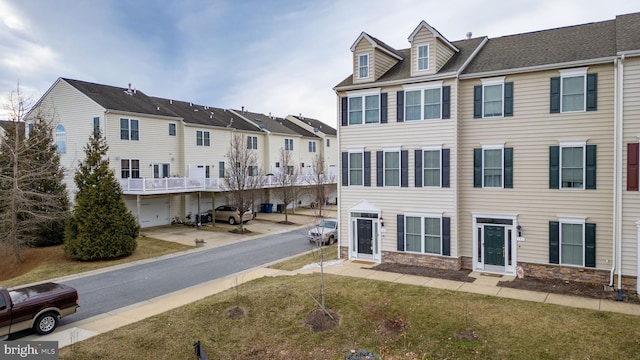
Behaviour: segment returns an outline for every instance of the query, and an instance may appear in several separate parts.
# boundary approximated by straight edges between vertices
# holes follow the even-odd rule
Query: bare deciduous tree
[[[243,217],[246,212],[253,208],[254,205],[255,191],[262,186],[261,171],[257,163],[257,156],[256,151],[247,147],[245,137],[239,134],[233,134],[226,155],[227,160],[225,168],[225,173],[223,186],[228,193],[229,205],[237,208],[240,215],[240,220],[239,224],[240,232],[244,232]]]
[[[299,176],[299,171],[297,167],[293,165],[292,152],[283,148],[280,148],[280,157],[281,171],[275,174],[275,180],[277,187],[274,191],[282,202],[284,206],[283,210],[286,223],[288,220],[288,205],[296,201],[297,193],[296,188]]]
[[[312,197],[317,204],[318,208],[318,216],[323,217],[323,210],[325,203],[330,193],[330,188],[335,182],[335,177],[328,173],[326,166],[325,158],[321,155],[316,155],[312,161],[312,172],[307,180],[312,189]]]
[[[22,263],[21,249],[32,244],[41,236],[43,225],[63,221],[68,211],[68,200],[66,190],[62,182],[64,175],[53,139],[52,117],[44,113],[44,109],[34,110],[30,117],[30,136],[25,137],[25,118],[31,103],[21,92],[19,87],[10,94],[8,107],[10,119],[4,126],[5,130],[0,143],[0,243],[11,252],[15,263]]]

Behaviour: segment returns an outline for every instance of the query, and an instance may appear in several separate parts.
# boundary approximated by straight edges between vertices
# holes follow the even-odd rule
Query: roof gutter
[[[389,81],[368,83],[364,84],[360,84],[337,87],[337,86],[332,89],[335,91],[348,91],[353,90],[366,89],[376,87],[399,85],[403,85],[428,81],[440,80],[457,77],[457,72],[449,72],[447,73],[443,73],[436,76],[427,76],[417,77],[409,79],[402,79]]]
[[[463,74],[459,76],[462,79],[480,78],[504,75],[513,75],[513,74],[530,72],[548,70],[554,70],[565,67],[573,67],[589,65],[605,64],[613,61],[617,57],[604,57],[606,58],[601,58],[559,63],[549,64],[527,67],[511,69],[504,69],[477,73]]]

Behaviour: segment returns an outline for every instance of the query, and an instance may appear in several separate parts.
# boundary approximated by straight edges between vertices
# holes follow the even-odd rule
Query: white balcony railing
[[[164,194],[203,191],[214,192],[227,190],[224,184],[224,179],[220,178],[199,178],[177,177],[169,178],[129,178],[119,180],[124,194],[133,195],[143,195]],[[294,186],[299,186],[314,185],[317,183],[315,177],[309,173],[305,175],[299,175]],[[279,187],[276,176],[269,175],[264,177],[262,188],[272,188]],[[323,180],[324,184],[337,183],[337,178],[336,174],[327,174]]]

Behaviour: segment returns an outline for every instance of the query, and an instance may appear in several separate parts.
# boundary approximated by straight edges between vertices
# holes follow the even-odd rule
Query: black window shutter
[[[363,158],[364,164],[363,185],[367,187],[371,186],[371,152],[364,152],[364,160]]]
[[[442,187],[445,188],[449,188],[450,186],[450,149],[442,149]]]
[[[341,166],[342,180],[342,186],[348,186],[349,181],[348,178],[349,173],[348,162],[348,158],[349,156],[348,152],[342,152],[342,162]]]
[[[554,264],[559,264],[559,235],[560,229],[559,222],[550,221],[549,224],[549,263]]]
[[[442,255],[450,256],[451,252],[450,251],[451,244],[450,227],[450,217],[443,217],[442,220]]]
[[[504,116],[513,116],[513,82],[509,82],[504,84]]]
[[[397,122],[403,122],[404,114],[404,91],[398,91],[397,94],[397,113],[396,111],[397,117]]]
[[[341,122],[342,126],[348,126],[348,98],[346,97],[342,97],[341,100]]]
[[[549,189],[559,189],[560,187],[559,179],[560,173],[559,165],[560,153],[559,155],[560,150],[559,146],[550,146],[549,151]]]
[[[504,148],[504,188],[513,188],[513,148]]]
[[[450,97],[451,93],[451,87],[449,86],[444,86],[442,89],[442,119],[450,119],[451,115],[450,113],[451,103]]]
[[[590,223],[585,223],[585,267],[596,267],[596,224]]]
[[[397,250],[399,251],[403,251],[405,250],[404,243],[404,215],[397,215]]]
[[[384,180],[383,175],[384,177],[383,157],[384,155],[383,151],[377,151],[376,154],[376,184],[379,188],[380,187],[384,186]]]
[[[408,187],[408,166],[409,168],[408,159],[408,150],[402,150],[401,153],[401,187]]]
[[[627,191],[639,191],[639,182],[640,144],[637,142],[633,143],[627,143]]]
[[[550,80],[550,113],[560,113],[560,77],[552,77]]]
[[[474,118],[482,118],[482,85],[477,85],[475,86],[474,87]]]
[[[477,188],[481,188],[482,186],[482,149],[480,148],[475,148],[474,151],[474,187]]]
[[[422,187],[422,170],[423,172],[422,165],[422,151],[422,149],[415,150],[415,187]]]
[[[585,189],[596,189],[596,167],[597,149],[597,145],[586,145],[586,174]]]
[[[586,107],[586,111],[597,111],[597,73],[592,74],[587,74],[587,90]]]
[[[388,121],[388,106],[387,108],[388,101],[388,97],[387,93],[381,93],[380,96],[380,122],[383,123],[387,123]]]

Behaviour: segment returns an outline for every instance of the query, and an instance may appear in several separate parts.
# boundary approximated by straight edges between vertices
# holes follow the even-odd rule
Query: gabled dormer
[[[411,63],[411,76],[417,76],[436,74],[452,56],[460,50],[446,39],[436,30],[423,20],[410,35],[408,39],[411,45],[410,59]]]
[[[378,79],[392,67],[397,63],[403,59],[397,52],[397,51],[386,44],[364,32],[363,31],[351,47],[353,54],[353,84],[362,83],[373,82]]]

